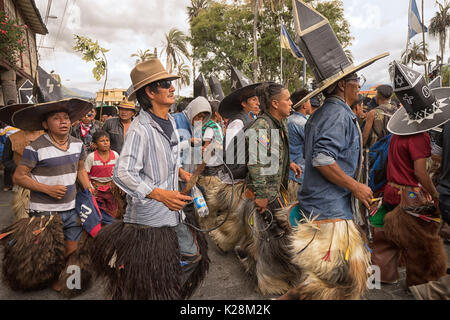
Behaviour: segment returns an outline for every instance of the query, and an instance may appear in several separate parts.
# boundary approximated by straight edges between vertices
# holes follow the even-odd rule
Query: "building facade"
[[[103,99],[103,105],[113,106],[117,105],[124,100],[127,96],[127,89],[105,89],[105,93]],[[100,106],[102,101],[103,91],[104,90],[99,90],[96,94],[95,102],[96,106]]]
[[[0,105],[5,105],[18,102],[18,90],[28,79],[32,84],[37,74],[38,59],[36,39],[36,34],[43,35],[49,33],[37,8],[34,0],[0,0],[0,11],[4,12],[12,19],[17,20],[20,25],[26,25],[24,44],[26,48],[20,58],[14,66],[8,61],[0,56]]]

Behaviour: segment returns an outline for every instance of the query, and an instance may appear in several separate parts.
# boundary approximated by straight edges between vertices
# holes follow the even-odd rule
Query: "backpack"
[[[223,154],[223,161],[227,166],[230,170],[233,176],[233,179],[245,179],[247,175],[248,171],[247,164],[249,159],[248,150],[248,142],[246,138],[243,142],[241,138],[238,142],[238,137],[246,137],[245,136],[245,132],[257,121],[261,119],[265,119],[269,124],[271,130],[273,128],[273,124],[271,119],[264,113],[256,119],[254,119],[246,123],[242,129],[233,137],[233,140],[227,148],[226,147],[227,143],[226,134],[224,135],[223,144],[223,150],[226,150]],[[227,163],[226,154],[233,152],[234,157],[232,164]],[[238,143],[245,143],[245,150],[244,154],[239,153]],[[229,150],[233,147],[233,151]],[[229,172],[226,169],[225,172]]]
[[[375,192],[379,191],[387,182],[387,168],[389,145],[393,134],[389,134],[384,137],[373,145],[369,150],[369,187]]]

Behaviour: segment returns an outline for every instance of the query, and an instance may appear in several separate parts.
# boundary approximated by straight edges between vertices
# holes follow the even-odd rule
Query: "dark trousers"
[[[13,186],[12,177],[12,173],[9,169],[5,168],[4,169],[4,187],[11,187]]]

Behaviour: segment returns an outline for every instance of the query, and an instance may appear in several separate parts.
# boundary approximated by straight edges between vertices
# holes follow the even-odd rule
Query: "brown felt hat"
[[[170,75],[165,69],[161,63],[160,60],[155,58],[143,62],[135,66],[131,72],[130,76],[134,90],[129,96],[128,99],[130,101],[135,100],[137,91],[146,85],[160,80],[175,80],[181,77],[174,75]]]

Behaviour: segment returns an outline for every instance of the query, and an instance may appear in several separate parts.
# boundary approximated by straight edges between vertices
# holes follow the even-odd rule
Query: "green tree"
[[[191,6],[189,6],[187,7],[187,11],[188,19],[189,23],[191,23],[193,19],[197,17],[199,15],[200,11],[207,8],[208,4],[208,0],[191,0]]]
[[[178,93],[179,93],[182,86],[189,86],[191,82],[190,79],[191,74],[188,64],[187,66],[184,62],[179,64],[178,63],[176,70],[176,75],[180,76],[180,77],[177,81]]]
[[[416,60],[417,61],[425,61],[426,59],[426,54],[428,54],[427,44],[425,44],[425,55],[424,53],[424,49],[423,42],[417,43],[414,41],[402,54],[402,63],[406,65],[411,62],[412,67]]]
[[[76,41],[75,46],[73,46],[73,50],[82,54],[82,59],[87,62],[94,62],[95,66],[92,70],[93,75],[96,80],[100,81],[101,77],[105,76],[103,88],[102,99],[101,104],[100,119],[102,114],[103,105],[106,85],[108,76],[108,68],[106,54],[110,49],[101,48],[97,41],[94,42],[93,40],[87,37],[81,36],[75,34],[74,38]]]
[[[135,53],[131,54],[131,57],[137,57],[135,64],[136,65],[142,62],[152,59],[157,58],[157,49],[155,48],[153,53],[149,50],[151,49],[145,49],[147,50],[143,51],[139,49],[137,53]]]
[[[165,36],[165,40],[163,52],[167,53],[166,54],[166,67],[168,72],[171,73],[177,66],[180,62],[184,62],[184,58],[187,58],[189,61],[189,53],[187,47],[187,38],[185,34],[181,31],[176,28],[172,28]]]
[[[437,63],[443,64],[445,60],[444,59],[444,52],[446,44],[448,28],[450,27],[450,3],[446,0],[444,0],[444,4],[440,4],[437,0],[436,3],[439,7],[439,9],[432,18],[430,22],[428,30],[430,35],[434,37],[439,37],[440,59],[440,63],[438,60]]]
[[[254,32],[254,8],[251,1],[236,1],[232,4],[210,0],[208,7],[200,12],[198,16],[192,20],[190,42],[193,49],[193,57],[200,67],[200,71],[206,75],[213,74],[222,81],[225,95],[229,92],[230,67],[235,66],[249,76],[253,73],[254,50],[253,46]],[[280,31],[282,21],[291,35],[295,39],[294,27],[291,1],[274,1],[273,9],[267,0],[261,8],[257,25],[258,81],[280,81]],[[344,17],[343,5],[341,1],[333,0],[318,2],[309,0],[317,9],[317,10],[327,17],[344,49],[350,45],[352,40],[348,23]],[[283,80],[290,90],[296,89],[301,86],[300,79],[302,72],[302,63],[291,55],[283,52]],[[312,72],[308,67],[307,73],[312,76]]]

